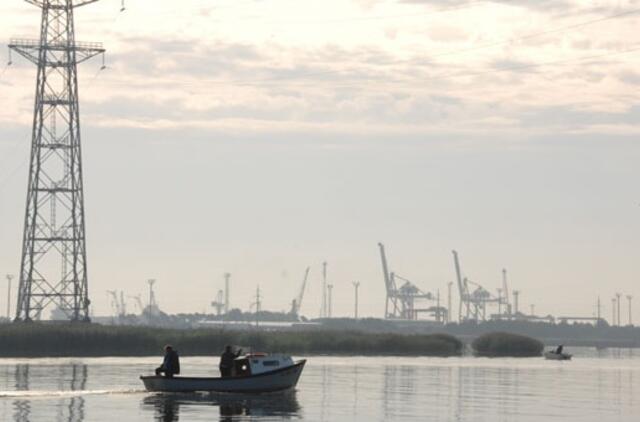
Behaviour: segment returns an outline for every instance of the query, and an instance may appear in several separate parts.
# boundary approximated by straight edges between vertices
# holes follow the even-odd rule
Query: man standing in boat
[[[219,369],[222,377],[224,378],[233,376],[234,360],[242,354],[242,349],[238,349],[237,353],[233,353],[231,345],[227,345],[224,352],[221,356],[220,360]]]
[[[166,345],[164,349],[165,353],[164,359],[162,365],[155,370],[156,375],[163,375],[168,378],[173,378],[173,376],[180,373],[180,366],[178,353],[175,351],[171,345]]]

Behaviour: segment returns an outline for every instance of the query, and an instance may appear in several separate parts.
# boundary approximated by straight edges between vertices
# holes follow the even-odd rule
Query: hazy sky
[[[124,289],[129,296],[146,292],[146,278],[156,278],[159,306],[170,312],[207,310],[227,271],[233,274],[232,306],[248,309],[257,284],[263,289],[265,309],[287,310],[300,285],[305,266],[312,266],[309,289],[301,313],[316,317],[320,308],[320,264],[327,259],[334,290],[334,315],[353,315],[353,280],[361,281],[361,315],[383,316],[384,290],[376,242],[387,244],[391,268],[426,291],[446,293],[446,283],[454,279],[451,249],[459,250],[465,275],[495,292],[503,266],[509,269],[512,288],[521,290],[521,309],[535,303],[537,313],[592,315],[600,294],[608,317],[614,292],[638,294],[640,239],[640,141],[640,40],[638,36],[640,1],[504,0],[485,1],[441,0],[245,0],[128,0],[126,12],[119,14],[120,0],[103,0],[76,12],[77,40],[104,40],[108,68],[100,73],[100,58],[82,66],[80,83],[91,299],[99,316],[110,312],[106,289]],[[13,65],[0,70],[0,272],[18,274],[36,68],[16,56]],[[13,0],[0,5],[0,40],[38,34],[39,11],[25,2]],[[0,309],[7,305],[0,293]]]

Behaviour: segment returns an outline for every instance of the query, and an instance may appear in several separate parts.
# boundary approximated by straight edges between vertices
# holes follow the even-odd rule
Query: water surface
[[[601,351],[584,348],[570,350],[576,355],[571,362],[544,361],[541,357],[528,359],[369,357],[310,357],[296,391],[259,395],[207,394],[159,394],[145,392],[137,376],[150,373],[162,358],[22,359],[0,359],[0,419],[4,421],[245,421],[298,420],[321,421],[546,421],[640,421],[640,401],[635,398],[640,392],[640,351],[612,349]],[[216,376],[217,359],[208,357],[182,358],[183,375]]]

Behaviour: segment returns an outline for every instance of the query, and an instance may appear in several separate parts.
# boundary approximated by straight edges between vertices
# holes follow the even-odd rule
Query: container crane
[[[293,299],[290,314],[298,318],[299,318],[300,309],[304,295],[308,278],[309,273],[311,268],[307,266],[303,280],[302,285],[298,294],[296,298]]]
[[[481,285],[472,281],[465,277],[463,278],[458,254],[454,249],[453,254],[456,277],[460,295],[459,312],[459,321],[468,320],[486,320],[486,308],[487,304],[500,303],[501,299],[495,297]],[[473,290],[469,289],[471,285]],[[463,307],[465,312],[463,313]]]
[[[458,317],[459,315],[459,322],[462,322],[463,316],[463,307],[466,308],[467,319],[470,314],[470,302],[469,300],[470,296],[467,283],[462,278],[460,266],[459,259],[457,251],[453,250],[454,263],[456,274],[456,278],[460,296]]]
[[[125,317],[127,313],[126,310],[127,307],[126,304],[124,296],[124,291],[120,291],[120,315],[123,317]]]
[[[129,298],[131,298],[135,300],[136,304],[137,304],[141,314],[142,314],[145,308],[142,301],[141,296],[142,295],[138,295],[136,296],[129,296]]]
[[[433,300],[434,296],[430,293],[424,293],[414,284],[409,280],[389,271],[385,248],[383,244],[379,243],[379,247],[386,290],[385,314],[385,318],[416,320],[419,312],[431,312],[431,309],[419,309],[415,307],[416,300]],[[396,279],[405,282],[399,287],[397,286]],[[393,309],[390,310],[390,304]]]
[[[111,306],[113,310],[114,314],[114,317],[119,318],[121,318],[123,315],[122,305],[121,300],[122,296],[119,297],[117,291],[111,290],[106,291],[111,298]]]

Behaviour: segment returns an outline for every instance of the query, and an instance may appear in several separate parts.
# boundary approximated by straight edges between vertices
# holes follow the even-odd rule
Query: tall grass
[[[481,335],[472,342],[472,347],[476,355],[482,356],[501,357],[526,357],[541,356],[544,347],[543,343],[536,339],[526,336],[517,334],[502,332],[494,332]]]
[[[0,326],[0,357],[134,356],[144,356],[160,354],[165,344],[172,344],[183,355],[204,355],[219,354],[227,344],[239,345],[266,352],[283,352],[293,354],[332,354],[447,356],[461,355],[463,348],[462,342],[453,336],[442,334],[419,335],[373,334],[359,332],[318,330],[310,331],[231,331],[217,328],[211,329],[180,330],[143,327],[104,326],[92,324],[9,324]]]

